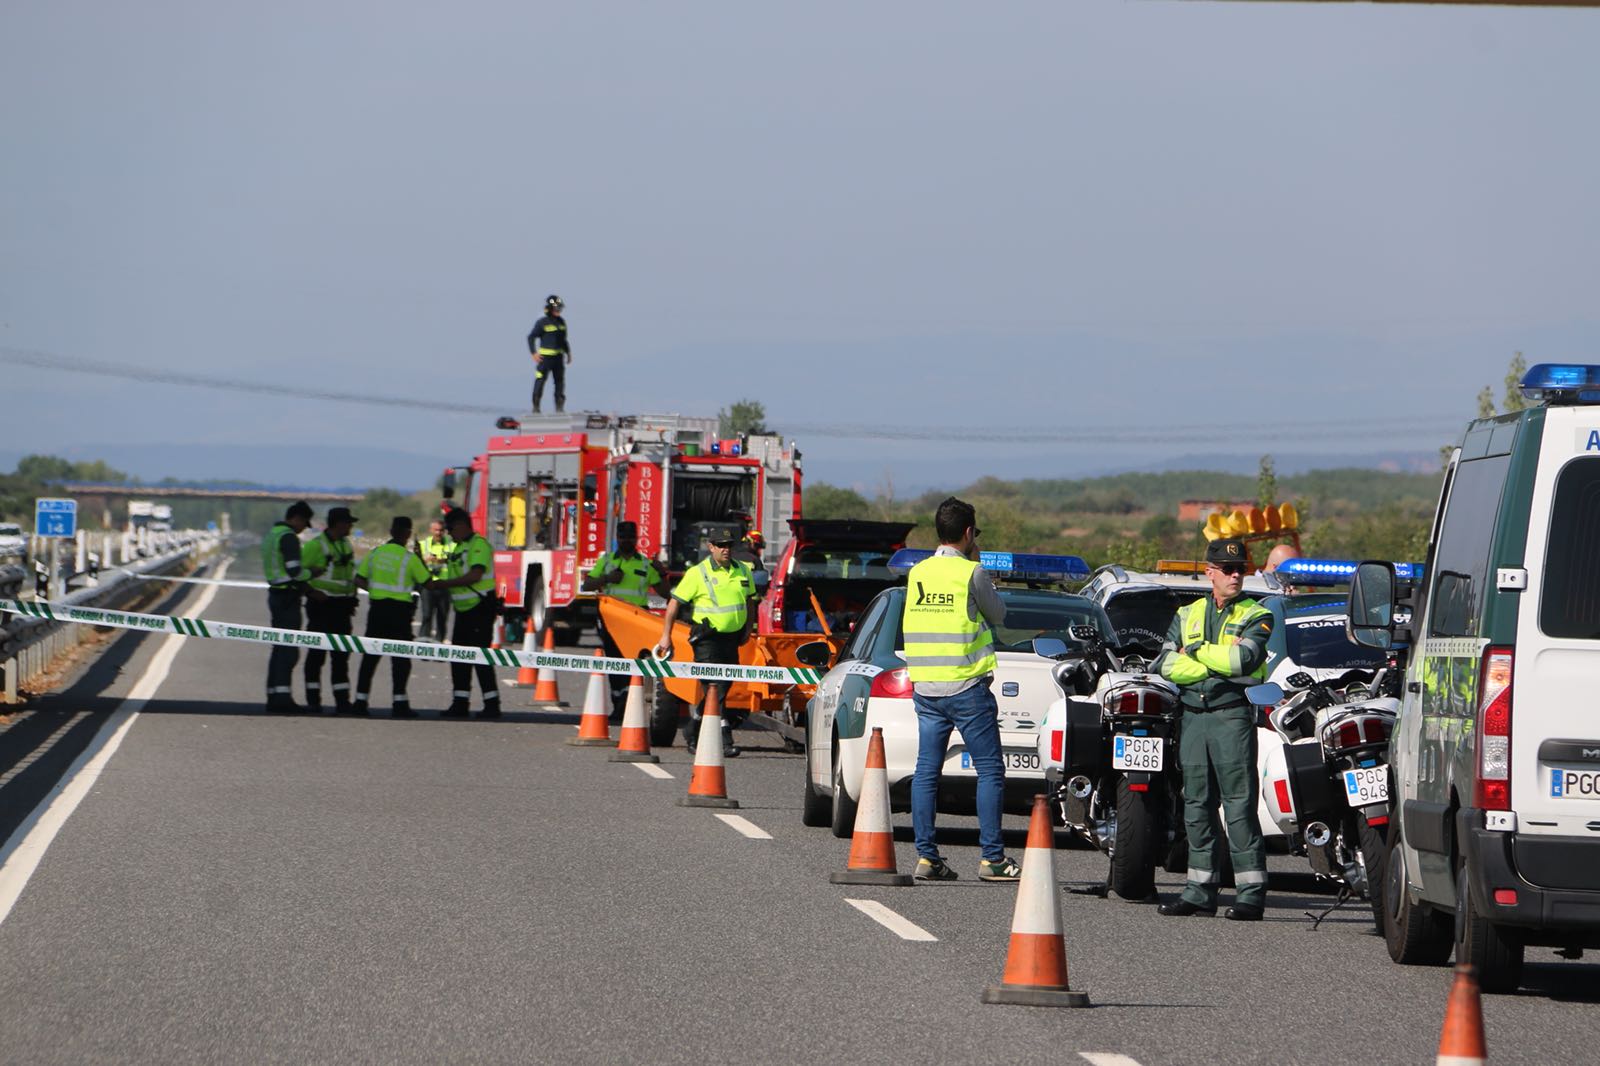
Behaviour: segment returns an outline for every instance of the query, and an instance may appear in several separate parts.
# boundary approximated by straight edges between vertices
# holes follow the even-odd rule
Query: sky
[[[331,391],[527,410],[531,368],[524,339],[547,292],[565,297],[573,344],[568,408],[709,414],[743,397],[762,400],[772,425],[801,443],[808,478],[872,490],[956,486],[982,475],[1049,478],[1176,463],[1191,455],[1425,455],[1458,434],[1483,384],[1499,384],[1511,355],[1600,362],[1600,143],[1591,133],[1600,84],[1600,10],[1087,0],[998,3],[375,3],[102,2],[7,0],[0,26],[0,461],[29,451],[106,458],[146,477],[246,475],[280,484],[421,486],[483,447],[489,419],[68,373],[5,361],[7,352]]]

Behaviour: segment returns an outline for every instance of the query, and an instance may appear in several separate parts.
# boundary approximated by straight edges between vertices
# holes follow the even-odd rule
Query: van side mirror
[[[832,663],[833,653],[831,645],[825,641],[811,641],[798,647],[794,652],[796,660],[805,666],[820,669],[828,669]]]
[[[1382,650],[1389,650],[1394,644],[1396,584],[1395,568],[1391,562],[1369,560],[1358,565],[1352,579],[1347,602],[1347,635],[1353,643]]]

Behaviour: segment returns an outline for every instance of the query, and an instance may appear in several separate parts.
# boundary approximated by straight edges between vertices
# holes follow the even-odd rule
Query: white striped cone
[[[1057,893],[1052,829],[1046,798],[1042,794],[1035,797],[1016,902],[1006,964],[1000,985],[985,988],[982,1002],[1036,1006],[1085,1007],[1090,1004],[1086,992],[1070,990],[1063,931]]]
[[[611,754],[610,761],[659,763],[659,758],[651,753],[649,742],[649,725],[644,702],[642,678],[636,675],[631,678],[626,699],[617,750]]]
[[[520,687],[530,688],[536,685],[538,678],[538,672],[534,667],[520,665],[513,685]],[[538,651],[537,636],[535,629],[531,624],[525,624],[523,640],[521,651],[530,655]]]
[[[609,733],[610,692],[605,674],[591,671],[577,736],[568,738],[567,744],[577,746],[611,746],[612,742]]]
[[[911,886],[914,882],[911,875],[897,872],[891,817],[885,752],[881,727],[874,727],[869,740],[868,751],[846,870],[830,876],[830,883]]]
[[[702,715],[688,795],[678,801],[678,805],[729,808],[738,808],[738,802],[727,797],[720,712],[708,710]]]

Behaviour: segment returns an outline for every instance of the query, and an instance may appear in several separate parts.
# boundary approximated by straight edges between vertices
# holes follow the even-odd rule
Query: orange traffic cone
[[[617,749],[610,755],[610,762],[644,762],[659,763],[659,758],[650,752],[649,728],[644,705],[642,677],[634,674],[631,678],[626,700]]]
[[[1063,932],[1057,896],[1052,826],[1045,796],[1040,794],[1034,800],[1012,926],[1009,949],[1001,985],[986,987],[981,1002],[1035,1006],[1087,1007],[1090,1003],[1086,992],[1070,990]]]
[[[538,677],[538,670],[533,666],[521,665],[518,670],[514,684],[518,687],[530,688],[537,684]],[[531,625],[531,619],[530,624],[525,627],[521,652],[531,655],[538,650],[536,629]]]
[[[869,742],[847,869],[830,876],[830,883],[908,886],[914,884],[912,875],[897,872],[891,819],[885,751],[881,727],[874,727]]]
[[[610,692],[606,675],[597,670],[591,672],[577,736],[567,739],[568,744],[578,746],[610,746],[612,742],[609,734]],[[594,654],[598,657],[601,651],[597,648]]]
[[[548,667],[542,667],[538,671],[532,702],[554,706],[568,706],[561,699],[557,685],[554,670]],[[544,652],[553,652],[554,648],[553,630],[547,628],[544,632],[543,648]]]
[[[738,802],[727,797],[720,712],[708,709],[702,717],[688,795],[677,802],[681,806],[738,808]]]
[[[498,650],[502,647],[504,631],[504,620],[497,617],[493,625],[490,648]]]
[[[1487,1060],[1479,987],[1474,966],[1458,963],[1448,1000],[1436,1061],[1437,1066],[1483,1066]]]

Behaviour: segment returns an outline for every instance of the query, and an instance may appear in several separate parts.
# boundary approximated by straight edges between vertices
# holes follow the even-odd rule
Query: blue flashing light
[[[1520,389],[1525,397],[1534,401],[1548,403],[1600,403],[1600,365],[1540,363],[1529,369],[1520,381]]]
[[[720,441],[713,440],[710,444],[710,453],[713,455],[720,455],[721,451],[721,446]]]
[[[1348,584],[1358,565],[1355,561],[1310,559],[1287,559],[1273,571],[1283,580],[1291,584],[1305,586]],[[1394,564],[1397,579],[1404,581],[1419,581],[1424,571],[1424,564],[1399,562]]]
[[[732,457],[738,457],[742,455],[742,447],[737,441],[731,445],[731,449],[730,453]]]
[[[1017,580],[1038,580],[1043,581],[1082,580],[1090,577],[1090,570],[1083,558],[1071,556],[985,551],[980,553],[979,563],[992,575]],[[916,564],[932,556],[933,552],[927,549],[898,549],[887,564],[892,573],[905,574]]]

